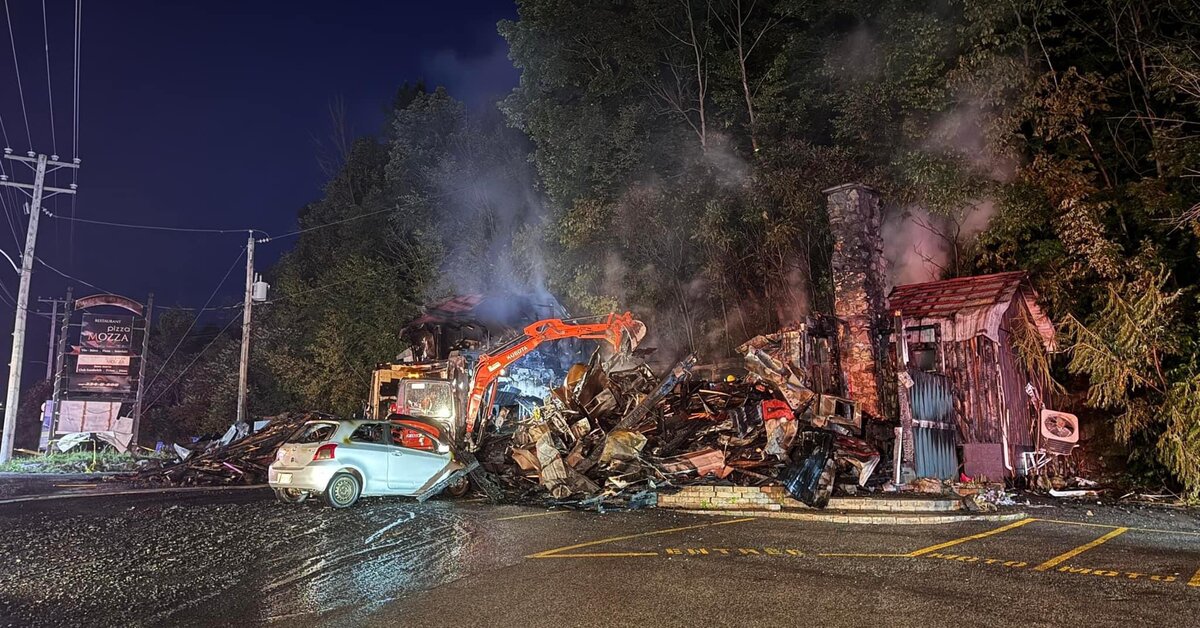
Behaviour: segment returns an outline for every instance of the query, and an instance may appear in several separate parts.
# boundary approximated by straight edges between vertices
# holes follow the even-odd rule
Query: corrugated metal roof
[[[992,274],[896,286],[889,296],[889,308],[894,312],[899,312],[907,324],[941,322],[944,338],[961,341],[980,333],[996,339],[1003,314],[1015,298],[1020,298],[1029,312],[1047,350],[1053,350],[1055,343],[1055,330],[1052,322],[1036,302],[1037,296],[1025,271],[1012,271]]]
[[[889,298],[890,309],[901,312],[905,318],[934,318],[951,316],[963,310],[987,307],[1009,302],[1022,282],[1027,279],[1027,273],[1023,271],[1007,272],[898,286],[893,290]]]

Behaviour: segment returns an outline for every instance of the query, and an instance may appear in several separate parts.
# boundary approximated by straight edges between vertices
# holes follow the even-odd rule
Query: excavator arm
[[[475,443],[474,437],[482,419],[481,413],[484,408],[490,407],[494,393],[493,385],[507,367],[535,349],[544,342],[568,338],[604,340],[616,350],[620,350],[622,339],[628,337],[632,349],[645,336],[645,326],[627,312],[620,315],[611,313],[600,323],[578,323],[556,319],[546,319],[538,321],[524,328],[523,334],[493,352],[481,356],[476,367],[466,405],[466,433],[468,443]]]

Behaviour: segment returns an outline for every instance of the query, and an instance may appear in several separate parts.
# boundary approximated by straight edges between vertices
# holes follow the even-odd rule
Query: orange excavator
[[[417,497],[421,502],[453,484],[465,492],[467,476],[494,501],[501,499],[498,490],[480,468],[474,454],[481,446],[485,423],[495,403],[499,381],[510,366],[546,342],[563,339],[601,340],[617,351],[634,349],[645,335],[646,326],[627,312],[594,319],[544,319],[526,326],[520,335],[497,347],[481,352],[467,350],[455,352],[447,360],[378,365],[373,375],[371,400],[367,410],[368,419],[389,420],[393,427],[393,439],[409,447],[426,450],[431,445],[424,433],[435,434],[450,441],[454,457],[463,467]]]
[[[372,397],[367,414],[380,419],[387,415],[413,416],[440,425],[461,448],[471,452],[478,448],[482,434],[481,427],[490,414],[496,399],[498,383],[510,366],[546,342],[569,338],[599,340],[609,344],[616,351],[634,349],[645,336],[646,326],[627,312],[623,314],[610,314],[599,319],[543,319],[526,326],[520,335],[501,345],[483,352],[461,351],[446,360],[418,363],[384,364],[378,366],[373,376]]]

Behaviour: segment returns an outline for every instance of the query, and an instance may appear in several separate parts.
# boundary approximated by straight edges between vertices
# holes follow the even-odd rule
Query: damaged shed
[[[1025,473],[1019,466],[1024,452],[1033,451],[1041,400],[1045,399],[1048,385],[1047,355],[1055,346],[1054,325],[1036,302],[1037,297],[1026,272],[1018,271],[897,286],[889,295],[889,306],[895,318],[894,349],[900,385],[900,415],[903,434],[903,460],[914,466],[918,477],[957,478],[960,461],[966,475],[997,480]]]

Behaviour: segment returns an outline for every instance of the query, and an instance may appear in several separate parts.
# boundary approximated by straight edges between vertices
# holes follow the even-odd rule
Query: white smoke
[[[970,203],[949,215],[928,212],[923,206],[915,205],[902,208],[888,217],[882,227],[885,257],[890,264],[889,282],[892,286],[936,280],[958,274],[965,259],[956,259],[956,253],[964,257],[979,234],[985,230],[996,211],[996,203],[990,199],[981,199]]]

